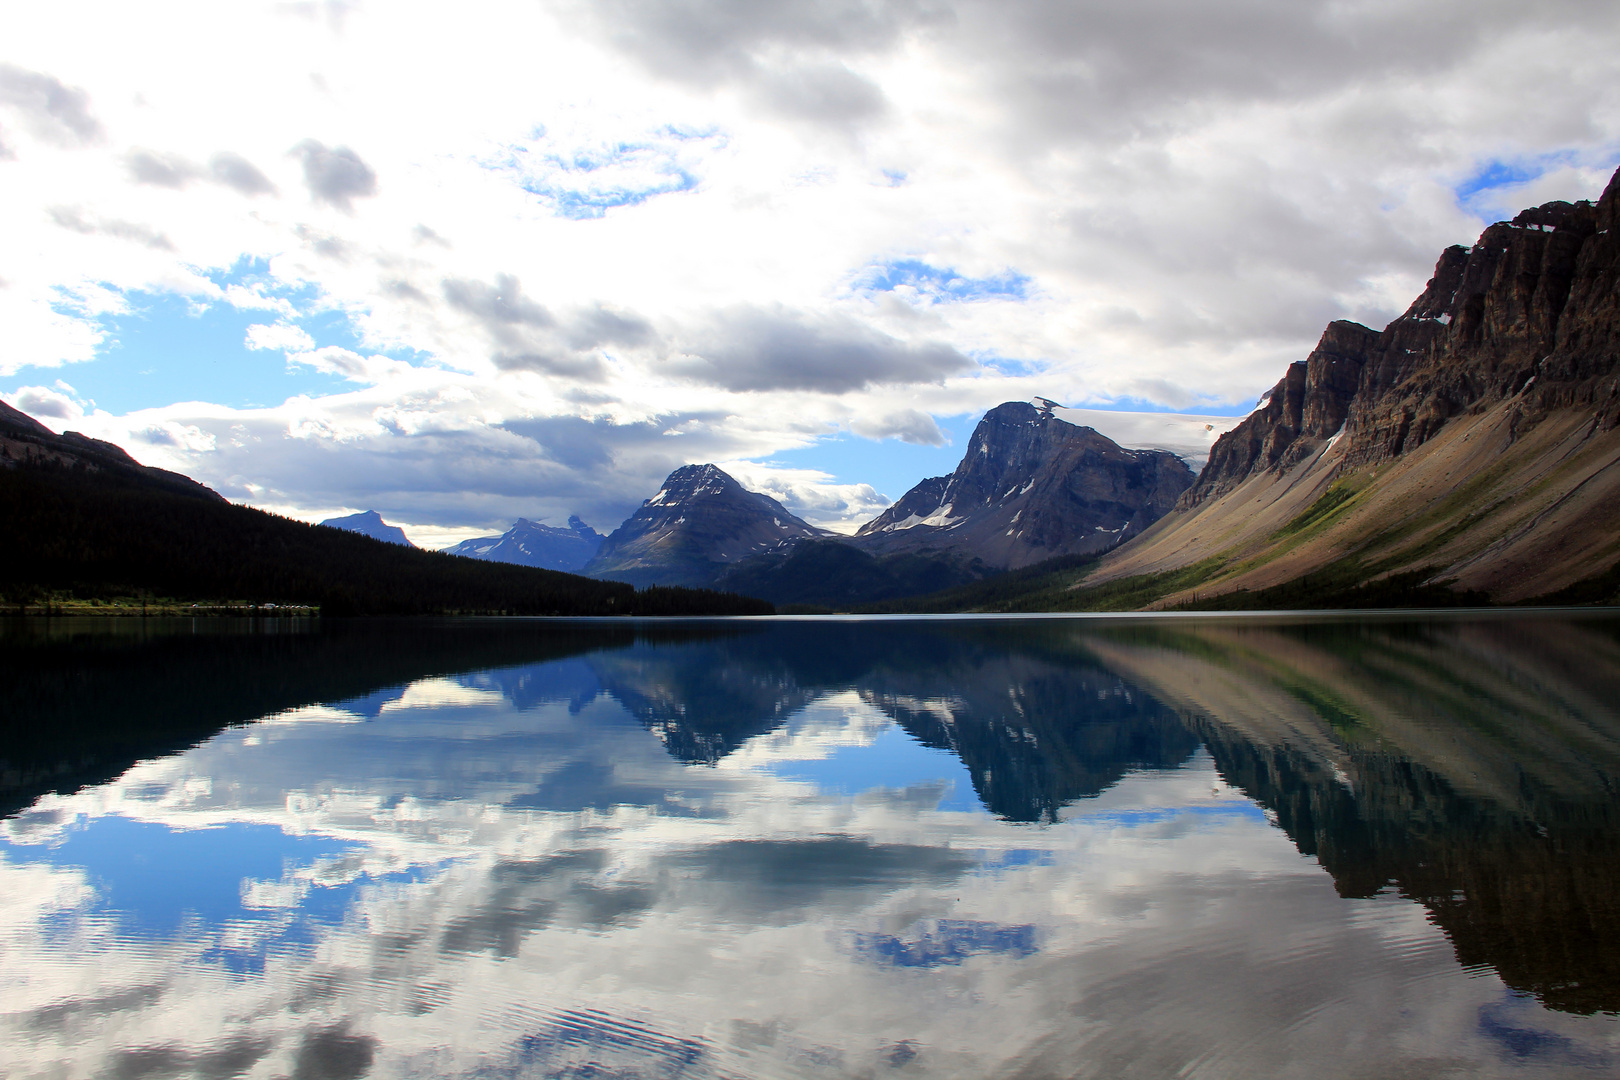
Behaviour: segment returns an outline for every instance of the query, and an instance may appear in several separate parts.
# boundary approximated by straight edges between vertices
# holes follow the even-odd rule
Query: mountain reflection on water
[[[1620,1053],[1620,620],[1503,616],[1395,620],[1278,618],[620,622],[454,621],[267,623],[60,620],[7,625],[0,643],[0,1071],[9,1076],[497,1077],[1613,1075]]]

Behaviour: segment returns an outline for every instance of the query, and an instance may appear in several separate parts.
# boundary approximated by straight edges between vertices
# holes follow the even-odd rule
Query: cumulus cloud
[[[237,5],[199,39],[174,37],[137,6],[106,4],[87,35],[78,9],[39,4],[6,43],[0,86],[0,137],[18,156],[0,168],[11,232],[0,255],[1,391],[49,381],[32,369],[92,358],[154,323],[120,318],[158,296],[263,313],[244,341],[287,352],[292,371],[340,374],[350,386],[266,412],[187,403],[122,417],[91,411],[74,422],[116,441],[171,422],[214,436],[210,452],[172,441],[143,450],[244,500],[290,512],[372,505],[411,525],[493,525],[576,512],[609,529],[675,466],[693,461],[766,461],[840,431],[871,438],[874,456],[944,442],[936,420],[1039,394],[1081,405],[1147,402],[1201,412],[1247,405],[1337,317],[1379,325],[1410,301],[1446,244],[1472,241],[1484,221],[1545,198],[1593,197],[1618,161],[1620,8],[1574,1],[1303,5],[1288,0],[1047,2],[1043,0],[547,0],[540,4],[495,1],[442,23],[394,6],[344,6],[314,20]],[[814,469],[769,480],[801,502],[856,513],[861,497]],[[399,55],[438,55],[443,77],[424,81]],[[81,400],[116,397],[99,364]],[[304,185],[310,201],[273,197]]]
[[[273,194],[276,190],[275,185],[250,161],[238,154],[226,151],[214,154],[209,163],[209,174],[217,182],[229,187],[246,196]]]
[[[102,235],[164,251],[174,251],[174,245],[166,235],[143,224],[116,219],[87,217],[79,208],[56,206],[47,211],[51,220],[60,227],[85,235]]]
[[[449,306],[468,318],[484,335],[493,348],[489,358],[501,370],[522,370],[598,383],[606,377],[606,368],[595,350],[612,345],[643,345],[654,335],[649,323],[634,314],[615,311],[600,305],[559,316],[523,293],[520,281],[511,274],[498,274],[492,283],[461,279],[445,279],[441,290]]]
[[[839,482],[821,470],[789,468],[739,460],[720,463],[720,467],[750,490],[762,492],[774,498],[792,513],[813,525],[837,532],[851,533],[861,524],[881,514],[890,504],[890,500],[869,484]]]
[[[70,386],[58,380],[55,387],[23,386],[14,393],[5,396],[9,404],[36,419],[65,421],[71,424],[84,416],[85,409]]]
[[[89,95],[81,88],[67,86],[53,76],[9,64],[0,64],[0,104],[8,105],[19,114],[30,131],[43,140],[61,145],[78,145],[98,140],[103,132],[101,124],[89,111]]]
[[[253,350],[281,350],[289,352],[301,352],[314,349],[315,341],[303,328],[287,323],[253,324],[246,329],[245,346]]]
[[[170,421],[147,426],[131,433],[135,440],[148,446],[177,448],[196,453],[205,453],[214,449],[216,444],[215,437],[196,425],[182,424]]]
[[[913,31],[953,21],[950,5],[922,0],[793,0],[784,3],[752,4],[728,0],[687,0],[674,4],[651,0],[609,0],[590,4],[566,2],[557,5],[575,25],[585,28],[658,75],[697,87],[732,86],[753,110],[845,130],[885,114],[889,103],[880,82],[854,65],[897,47]]]
[[[142,149],[134,149],[126,157],[126,163],[132,178],[138,183],[179,189],[203,173],[199,167],[178,155],[164,154]]]
[[[706,325],[681,344],[681,354],[667,362],[667,367],[683,375],[734,391],[795,390],[841,393],[886,384],[936,381],[973,369],[974,362],[953,347],[940,343],[909,344],[841,314],[812,315],[775,307],[736,306],[716,313]]]
[[[293,363],[305,365],[323,373],[336,375],[352,381],[374,381],[394,363],[386,357],[376,355],[367,357],[348,349],[336,346],[328,346],[304,351],[289,351],[288,359]]]
[[[302,163],[305,182],[313,200],[327,203],[347,213],[352,211],[352,199],[374,196],[378,190],[376,173],[353,150],[345,146],[330,148],[316,140],[308,139],[297,145],[292,152]]]
[[[851,422],[850,428],[856,434],[871,439],[895,438],[914,445],[943,446],[947,440],[932,416],[916,409],[906,409],[870,418],[858,418]]]
[[[801,66],[770,74],[759,79],[762,99],[778,112],[797,118],[842,125],[875,117],[884,111],[886,103],[881,89],[874,81],[859,74],[842,64],[827,63]]]
[[[943,5],[903,0],[793,0],[770,4],[749,3],[744,0],[605,0],[587,5],[567,5],[570,13],[661,74],[698,83],[709,83],[727,76],[747,75],[783,48],[861,55],[884,50],[897,44],[908,25],[938,21],[950,17]]]

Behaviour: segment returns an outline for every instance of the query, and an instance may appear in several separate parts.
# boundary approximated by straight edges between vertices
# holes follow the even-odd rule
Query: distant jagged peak
[[[719,495],[747,491],[737,480],[712,463],[686,465],[678,468],[670,473],[654,496],[643,505],[655,506],[671,504],[709,495]]]
[[[410,547],[416,547],[400,527],[387,523],[376,510],[368,510],[354,514],[326,519],[320,522],[321,525],[358,533],[386,542],[395,543]]]
[[[709,585],[725,565],[804,539],[825,536],[826,532],[799,519],[769,495],[749,490],[713,463],[683,465],[670,473],[654,496],[646,500],[606,539],[596,557],[583,570],[584,574],[643,585],[654,584]]]

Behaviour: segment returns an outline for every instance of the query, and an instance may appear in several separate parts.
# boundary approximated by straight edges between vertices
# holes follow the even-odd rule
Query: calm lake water
[[[1620,1073],[1620,618],[1507,615],[1423,619],[1219,618],[422,622],[30,621],[0,628],[0,1072],[8,1077],[963,1078],[1610,1076]]]

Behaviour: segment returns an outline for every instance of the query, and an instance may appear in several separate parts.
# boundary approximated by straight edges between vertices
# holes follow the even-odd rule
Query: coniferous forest
[[[587,615],[770,614],[769,603],[709,590],[655,587],[638,590],[626,584],[403,547],[332,528],[311,525],[229,503],[201,485],[154,482],[153,471],[73,458],[19,460],[11,455],[0,474],[0,607],[16,611],[55,598],[141,597],[202,604],[308,605],[327,615],[500,614],[529,615]]]

